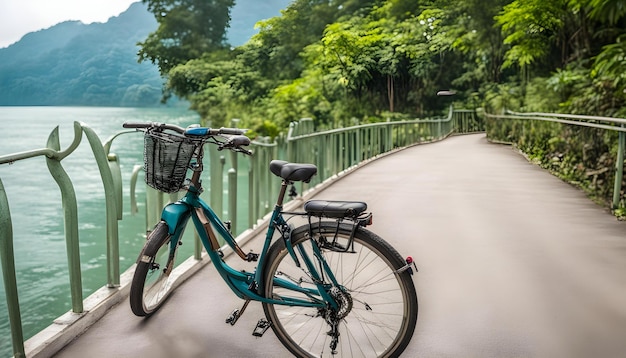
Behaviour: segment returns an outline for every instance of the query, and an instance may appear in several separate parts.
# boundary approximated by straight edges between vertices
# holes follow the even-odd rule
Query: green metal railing
[[[484,130],[483,119],[472,110],[454,110],[450,108],[448,116],[444,118],[403,121],[390,121],[315,132],[312,119],[303,119],[297,122],[292,122],[286,136],[277,138],[272,144],[266,138],[252,142],[254,155],[250,158],[249,189],[249,208],[247,226],[251,227],[273,209],[273,200],[276,196],[280,180],[269,173],[268,166],[271,159],[281,159],[293,162],[314,163],[318,168],[318,173],[309,184],[301,184],[301,191],[306,187],[312,187],[357,164],[393,150],[425,142],[443,139],[453,133],[466,133]],[[228,189],[229,195],[236,195],[236,191]]]
[[[83,123],[74,122],[74,139],[68,148],[61,152],[59,140],[59,127],[55,128],[49,136],[46,148],[0,156],[0,164],[8,164],[35,157],[44,156],[50,172],[60,189],[63,209],[65,238],[69,272],[72,313],[83,313],[83,302],[79,244],[77,200],[72,182],[60,163],[79,146],[84,132],[89,142],[99,169],[105,191],[108,287],[119,285],[119,257],[117,229],[117,220],[121,219],[121,173],[116,156],[108,153],[112,139],[103,145],[93,130]],[[8,200],[1,179],[0,182],[0,255],[8,309],[14,357],[24,357],[24,343],[14,261],[12,226]]]
[[[592,128],[618,132],[618,147],[616,156],[615,175],[613,186],[612,207],[614,210],[618,207],[620,200],[620,194],[622,187],[624,160],[624,155],[626,148],[626,119],[618,118],[595,116],[565,114],[545,113],[539,113],[535,112],[529,113],[521,113],[510,111],[503,111],[503,114],[494,114],[484,113],[485,118],[496,120],[514,120],[537,121],[543,121],[563,124],[573,126]]]
[[[440,140],[455,132],[482,131],[482,121],[474,111],[451,111],[446,118],[377,123],[319,132],[315,132],[312,120],[306,119],[292,123],[286,135],[270,141],[266,138],[257,139],[252,144],[253,155],[250,159],[246,170],[248,198],[237,197],[238,173],[243,167],[234,153],[228,158],[208,146],[210,166],[210,203],[218,214],[223,213],[224,171],[228,176],[227,216],[235,230],[239,220],[244,220],[248,227],[253,227],[271,211],[278,187],[278,179],[269,173],[268,166],[271,159],[283,159],[291,161],[315,163],[320,170],[311,185],[319,183],[361,162],[395,149],[429,141]],[[129,131],[120,132],[102,143],[94,131],[84,123],[74,122],[74,140],[67,149],[60,151],[58,127],[50,134],[46,148],[0,156],[0,165],[36,157],[44,156],[51,174],[60,188],[64,215],[66,245],[71,289],[72,313],[83,313],[82,284],[79,253],[78,214],[76,195],[71,181],[60,163],[79,146],[83,133],[88,140],[101,176],[105,192],[106,226],[107,287],[117,287],[120,283],[118,221],[122,219],[122,179],[119,160],[115,154],[110,153],[112,141],[121,134],[135,132]],[[14,357],[25,357],[24,342],[15,269],[12,226],[8,199],[3,185],[0,179],[0,256],[7,301]],[[157,222],[166,198],[163,194],[146,187],[146,230]],[[135,189],[142,166],[136,165],[131,176],[131,212],[137,212]],[[237,204],[241,200],[248,200],[248,212],[239,218]],[[194,257],[200,259],[202,246],[196,241]],[[178,194],[170,194],[168,201],[176,201]]]

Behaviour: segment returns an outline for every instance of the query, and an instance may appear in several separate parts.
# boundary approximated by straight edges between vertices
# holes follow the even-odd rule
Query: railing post
[[[136,194],[136,187],[138,179],[138,174],[144,168],[140,165],[134,165],[130,180],[130,209],[131,215],[138,213],[138,208]]]
[[[9,319],[14,357],[25,357],[25,351],[23,341],[23,335],[18,294],[16,276],[14,257],[13,240],[12,225],[7,196],[1,180],[0,181],[0,261],[2,269]]]
[[[256,217],[255,210],[257,206],[258,198],[256,194],[255,183],[261,179],[256,177],[257,172],[256,164],[251,156],[249,161],[248,172],[248,228],[252,228],[256,222]],[[256,151],[255,155],[261,154],[260,151]]]
[[[156,190],[146,185],[146,213],[145,217],[146,219],[145,226],[147,236],[151,232],[154,226],[159,220],[160,210],[162,207],[162,199],[159,203],[159,192]]]
[[[237,228],[238,217],[237,208],[237,177],[239,169],[238,162],[238,153],[230,151],[230,161],[231,167],[228,172],[229,183],[228,192],[229,204],[228,211],[228,216],[231,222],[232,232],[235,236],[238,231]],[[231,127],[237,128],[240,120],[238,119],[231,119]]]
[[[442,120],[440,117],[437,121],[437,134],[436,139],[441,139],[442,135]]]
[[[626,133],[622,131],[618,131],[618,148],[616,164],[616,169],[614,185],[613,198],[613,209],[617,208],[619,204],[622,184],[623,176],[623,172],[624,154],[626,143]],[[623,123],[620,127],[624,128]]]
[[[237,172],[235,168],[228,169],[228,196],[229,200],[228,211],[228,216],[231,222],[232,231],[235,237],[237,232],[236,227],[237,229]]]
[[[113,181],[113,185],[115,196],[115,200],[117,212],[117,220],[123,220],[123,198],[122,177],[119,159],[116,154],[108,154],[107,158],[109,169],[111,173]]]
[[[218,151],[212,150],[210,152],[210,185],[211,189],[210,196],[210,204],[217,215],[221,217],[223,214],[223,172],[225,164],[225,157],[219,155]]]
[[[295,122],[291,122],[289,126],[288,132],[286,140],[287,146],[287,158],[286,160],[291,162],[295,161],[296,156],[294,147],[295,145],[294,140],[293,142],[292,137],[296,136],[297,127],[297,123]]]
[[[60,163],[61,158],[54,158],[46,157],[47,165],[51,174],[60,188],[64,213],[64,226],[69,272],[72,309],[73,313],[83,313],[83,308],[82,283],[81,276],[78,227],[77,202],[75,192],[70,179]],[[60,151],[58,128],[57,126],[50,135],[48,139],[47,147],[55,151]],[[81,131],[74,135],[83,136]]]
[[[355,139],[355,154],[356,164],[360,163],[361,162],[363,157],[362,150],[362,132],[361,128],[357,128],[356,130]]]
[[[114,287],[120,285],[119,250],[119,235],[117,221],[122,219],[122,185],[121,173],[116,156],[105,151],[110,149],[110,141],[103,145],[96,133],[84,123],[81,124],[82,129],[89,142],[100,173],[103,184],[105,195],[106,223],[107,268],[108,287]],[[115,172],[116,176],[112,176]]]

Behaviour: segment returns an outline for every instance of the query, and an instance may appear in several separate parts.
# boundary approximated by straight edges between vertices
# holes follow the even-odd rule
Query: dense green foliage
[[[361,122],[438,115],[453,101],[459,108],[482,108],[491,113],[507,109],[520,111],[554,112],[624,117],[626,112],[626,6],[623,0],[294,0],[279,16],[259,23],[260,32],[243,46],[207,52],[174,66],[165,73],[167,90],[187,99],[206,121],[219,126],[231,118],[243,118],[244,125],[262,134],[272,135],[292,121],[304,117],[312,117],[317,127],[345,125]],[[489,137],[514,142],[535,160],[604,199],[610,194],[616,148],[615,133],[527,121],[523,123],[503,124],[489,123]],[[455,97],[439,98],[435,94],[442,89],[455,90]]]
[[[526,111],[554,112],[619,117],[625,117],[624,105],[626,84],[623,74],[626,64],[624,55],[626,48],[623,42],[626,33],[623,2],[607,0],[581,0],[546,2],[528,0],[511,2],[497,19],[507,35],[505,42],[510,48],[506,53],[504,65],[520,69],[517,81],[500,85],[501,95],[493,99],[495,111],[499,105]],[[487,121],[488,134],[490,138],[514,143],[534,161],[564,179],[580,187],[604,205],[611,207],[617,154],[617,132],[536,121],[521,120]],[[624,190],[622,189],[619,206],[618,213],[624,211]],[[626,182],[622,182],[622,188],[626,188]]]
[[[453,88],[457,93],[453,100],[464,107],[484,107],[494,110],[505,107],[520,110],[536,110],[618,115],[623,111],[625,80],[623,73],[625,46],[624,7],[622,1],[614,0],[407,0],[294,0],[279,16],[259,23],[260,32],[245,44],[236,48],[205,52],[166,71],[168,90],[191,101],[193,107],[206,119],[218,124],[236,116],[261,131],[268,126],[282,127],[294,119],[311,116],[318,125],[350,124],[355,120],[365,121],[408,116],[428,116],[438,114],[450,103],[450,99],[435,97],[436,91]],[[168,16],[163,16],[161,26],[168,21]]]

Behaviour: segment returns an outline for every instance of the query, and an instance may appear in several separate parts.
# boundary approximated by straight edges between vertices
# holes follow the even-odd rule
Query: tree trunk
[[[389,111],[393,113],[394,111],[394,83],[392,75],[388,75],[387,78],[387,90],[389,105]]]

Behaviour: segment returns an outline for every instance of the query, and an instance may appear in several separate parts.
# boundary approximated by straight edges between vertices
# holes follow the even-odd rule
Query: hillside
[[[0,106],[14,105],[101,106],[156,106],[160,103],[162,82],[156,67],[149,63],[137,63],[137,42],[143,41],[149,33],[156,29],[157,24],[153,16],[141,1],[131,5],[128,10],[116,17],[112,17],[105,23],[84,24],[78,21],[67,21],[46,29],[27,34],[18,42],[6,48],[0,49]],[[260,3],[254,0],[240,0],[231,11],[231,27],[228,33],[228,42],[235,46],[245,43],[254,32],[254,25],[258,20],[279,15],[281,9],[286,7],[291,0],[273,0]]]

